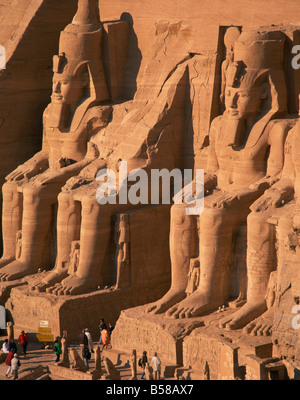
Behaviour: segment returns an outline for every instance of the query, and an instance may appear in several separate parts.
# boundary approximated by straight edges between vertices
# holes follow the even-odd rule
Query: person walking
[[[112,333],[112,332],[114,328],[114,326],[112,326],[112,325],[109,321],[109,328],[108,329],[110,337]]]
[[[24,357],[26,357],[27,353],[28,339],[28,334],[23,331],[25,330],[22,330],[19,336],[18,343],[22,346],[23,350]]]
[[[12,350],[16,351],[14,352],[17,353],[17,346],[14,340],[12,339],[13,340],[9,341],[9,345],[8,349],[9,347],[9,352]]]
[[[145,373],[146,364],[148,363],[147,352],[145,351],[143,351],[143,354],[140,360],[139,361],[139,365],[142,367],[143,371],[141,377],[141,379],[144,379]]]
[[[160,380],[161,368],[161,361],[158,356],[156,352],[155,351],[154,356],[151,361],[152,367],[153,367],[154,375],[154,379],[156,380]]]
[[[18,371],[21,365],[20,361],[17,354],[14,354],[14,356],[11,361],[11,371],[14,377],[13,380],[19,379],[18,378]]]
[[[55,361],[56,363],[59,362],[60,358],[60,356],[62,353],[61,345],[60,344],[58,338],[56,338],[56,339],[53,346],[53,350],[56,355],[56,359]]]
[[[91,353],[94,353],[93,346],[94,348],[93,343],[91,333],[90,333],[88,328],[85,329],[85,334],[87,338],[88,342],[88,346],[90,350]]]
[[[102,342],[102,336],[101,334],[103,329],[106,328],[107,328],[105,323],[104,320],[105,319],[100,319],[100,323],[99,327],[100,333],[99,344],[103,343]]]
[[[8,377],[8,376],[11,371],[11,361],[14,356],[15,352],[15,351],[13,348],[7,355],[6,360],[6,364],[8,367],[6,374],[6,377]]]
[[[82,356],[86,366],[87,366],[88,371],[89,369],[89,361],[91,358],[91,353],[88,345],[85,344],[83,347],[82,352]]]
[[[102,350],[107,349],[107,348],[110,343],[110,336],[107,328],[106,326],[102,329],[101,334],[101,339],[103,346]]]
[[[81,347],[84,347],[86,344],[88,347],[88,338],[86,334],[85,329],[83,329],[79,336],[79,342]]]

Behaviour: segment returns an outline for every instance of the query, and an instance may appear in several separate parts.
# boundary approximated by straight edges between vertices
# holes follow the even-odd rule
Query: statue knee
[[[42,187],[35,187],[31,185],[29,185],[24,187],[23,192],[24,204],[29,205],[34,205],[36,202],[40,201],[45,194],[44,192],[44,188]]]
[[[74,206],[75,202],[75,201],[72,194],[70,193],[64,192],[60,192],[58,196],[58,201],[60,210],[61,209],[67,209],[71,207],[72,206]]]
[[[15,183],[11,182],[6,182],[2,187],[3,202],[8,202],[12,203],[18,196],[17,186]]]

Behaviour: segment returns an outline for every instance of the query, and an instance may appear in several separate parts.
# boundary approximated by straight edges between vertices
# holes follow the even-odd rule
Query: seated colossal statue
[[[246,223],[251,207],[262,195],[267,188],[270,192],[281,176],[284,160],[284,146],[287,135],[292,126],[292,121],[283,118],[286,114],[286,91],[283,68],[284,36],[280,31],[246,31],[241,34],[234,44],[234,61],[227,66],[226,72],[225,103],[226,109],[222,115],[213,120],[210,128],[207,166],[204,170],[205,204],[204,211],[198,216],[190,216],[186,211],[188,205],[173,205],[171,210],[170,249],[172,268],[171,288],[162,299],[148,306],[147,311],[151,313],[166,313],[168,317],[179,318],[195,317],[222,306],[229,297],[230,279],[230,269],[234,236],[239,226]],[[191,294],[186,297],[186,289],[188,282],[189,263],[191,258],[198,258],[200,263],[200,275],[198,288]],[[258,291],[266,288],[270,272],[274,266],[269,258],[256,275],[254,285]],[[258,245],[259,233],[251,222],[252,215],[248,219],[248,233]],[[264,284],[260,279],[261,273],[267,275]],[[262,241],[262,245],[269,245]]]
[[[1,281],[18,279],[36,272],[38,268],[45,267],[46,255],[49,249],[49,237],[57,206],[57,197],[67,180],[78,173],[99,156],[98,148],[90,142],[91,138],[107,125],[111,112],[111,107],[103,104],[108,99],[108,95],[101,58],[101,48],[102,28],[99,19],[98,5],[96,0],[79,1],[78,11],[71,24],[60,35],[59,54],[53,58],[53,86],[51,102],[44,112],[43,125],[43,139],[42,150],[7,176],[3,189],[3,215],[2,219],[4,252],[0,262],[0,277]]]

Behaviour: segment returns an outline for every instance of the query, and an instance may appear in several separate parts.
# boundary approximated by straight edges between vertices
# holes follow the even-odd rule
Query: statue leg
[[[75,295],[83,293],[90,290],[97,289],[97,287],[105,284],[106,277],[109,275],[109,271],[104,271],[104,262],[109,243],[111,236],[111,218],[113,213],[116,212],[116,206],[110,205],[105,205],[101,206],[97,203],[96,198],[85,197],[82,201],[82,215],[80,235],[80,256],[79,265],[76,273],[69,276],[63,280],[60,284],[56,286],[52,293],[59,295]]]
[[[247,248],[247,276],[248,280],[247,297],[247,302],[239,311],[224,319],[220,322],[220,326],[229,329],[238,329],[243,327],[264,313],[267,309],[266,298],[265,300],[270,274],[275,267],[276,258],[275,249],[275,229],[273,225],[268,223],[265,214],[252,212],[248,217],[247,226],[248,247]]]
[[[52,185],[36,187],[30,184],[23,186],[23,205],[22,228],[22,248],[20,258],[2,268],[0,272],[0,278],[2,281],[19,279],[36,272],[38,268],[43,265],[49,233],[51,226],[51,222],[53,218],[53,205],[56,201],[57,195],[60,189],[57,185]]]
[[[247,207],[236,207],[236,209],[212,208],[205,208],[200,217],[200,242],[199,246],[200,260],[200,281],[197,290],[185,299],[167,311],[167,315],[176,318],[185,318],[198,316],[219,306],[222,306],[227,298],[229,290],[229,271],[232,255],[233,235],[238,225],[246,219]]]
[[[80,229],[81,215],[80,217],[81,207],[80,202],[75,201],[71,193],[61,192],[58,197],[57,233],[57,255],[55,268],[44,276],[42,280],[34,284],[31,289],[36,290],[41,292],[46,290],[51,293],[53,289],[52,285],[59,283],[68,275],[68,265],[72,241],[79,240],[80,234]]]
[[[168,310],[172,306],[183,300],[186,296],[186,289],[188,281],[188,276],[190,261],[190,259],[196,256],[197,248],[196,243],[197,237],[196,216],[192,216],[186,215],[186,206],[184,205],[174,204],[171,209],[170,243],[170,248],[171,264],[172,268],[171,273],[171,289],[158,301],[149,306],[146,312],[155,313],[162,313]]]
[[[287,283],[281,282],[281,277],[285,282],[285,273],[281,271],[287,262],[290,266],[292,261],[288,258],[290,254],[285,250],[288,243],[289,235],[293,234],[293,222],[292,217],[293,213],[291,209],[288,209],[284,216],[279,219],[277,231],[278,235],[277,239],[278,243],[277,250],[277,270],[271,272],[268,284],[267,292],[265,297],[266,299],[267,311],[244,327],[243,331],[254,336],[259,335],[269,336],[272,330],[274,314],[275,303],[277,295],[286,290]]]
[[[0,261],[0,268],[1,268],[10,263],[15,259],[16,249],[16,236],[17,232],[21,229],[22,221],[22,194],[18,192],[16,183],[7,182],[2,186],[3,198],[2,225],[3,239],[3,255]]]

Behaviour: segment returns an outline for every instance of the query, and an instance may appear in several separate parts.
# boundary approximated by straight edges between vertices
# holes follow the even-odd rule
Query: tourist
[[[84,345],[88,345],[88,338],[85,332],[85,329],[83,329],[79,336],[79,343],[81,347],[84,347]]]
[[[110,345],[110,336],[106,326],[102,329],[101,334],[101,341],[103,345],[103,346],[102,350],[107,349],[108,345],[109,343]]]
[[[8,354],[9,352],[9,348],[8,339],[5,339],[4,344],[3,342],[2,349],[3,353]]]
[[[19,344],[22,345],[24,357],[26,357],[27,353],[28,340],[28,336],[27,333],[24,332],[24,330],[22,330],[18,340]]]
[[[62,353],[61,346],[57,337],[54,343],[53,350],[56,355],[56,358],[55,362],[59,362],[60,358],[60,356]]]
[[[15,351],[13,348],[8,354],[6,358],[6,364],[8,367],[6,374],[6,376],[7,378],[11,370],[11,361],[14,356],[15,352]]]
[[[154,374],[154,379],[156,380],[160,380],[161,366],[161,361],[157,355],[157,353],[155,352],[151,362],[153,368]]]
[[[89,361],[91,358],[91,353],[89,349],[89,346],[85,344],[84,345],[82,351],[82,356],[86,366],[87,366],[87,369],[89,369]]]
[[[148,363],[147,352],[145,351],[143,351],[143,354],[140,360],[139,361],[139,366],[141,366],[143,370],[141,377],[141,379],[144,379],[146,364]]]
[[[13,380],[18,379],[18,371],[21,365],[20,361],[17,354],[14,354],[14,356],[11,361],[11,371],[14,377]]]
[[[110,337],[112,332],[114,330],[114,326],[112,326],[112,325],[109,321],[109,328],[108,329]]]
[[[90,333],[88,328],[85,329],[85,334],[87,338],[88,342],[88,346],[90,350],[91,353],[94,353],[93,347],[93,343],[91,333]]]
[[[99,342],[101,345],[102,341],[102,338],[101,333],[105,326],[106,329],[106,323],[105,325],[104,319],[100,319],[100,326],[99,324],[100,334]]]
[[[9,352],[12,350],[16,351],[14,352],[17,353],[17,346],[14,340],[12,338],[9,342]]]

